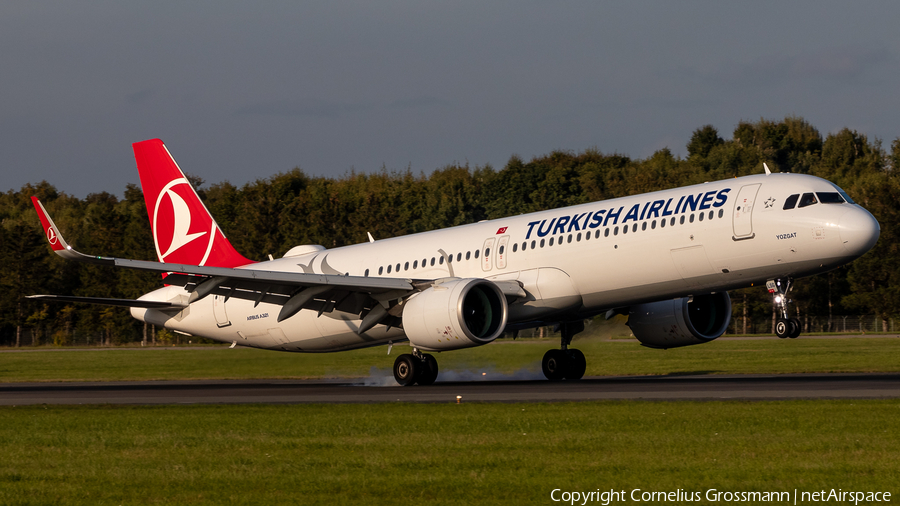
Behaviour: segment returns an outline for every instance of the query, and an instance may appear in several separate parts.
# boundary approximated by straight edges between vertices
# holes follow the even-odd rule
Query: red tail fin
[[[234,267],[254,263],[235,250],[220,229],[161,140],[153,139],[132,144],[135,156],[158,257],[160,262],[219,267]]]

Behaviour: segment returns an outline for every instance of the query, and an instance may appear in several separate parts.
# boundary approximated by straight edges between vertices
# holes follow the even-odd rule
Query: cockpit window
[[[786,198],[783,208],[785,210],[793,209],[795,206],[800,195],[798,194],[793,194]]]
[[[847,202],[851,204],[855,204],[855,203],[851,197],[844,191],[840,188],[835,185],[833,185],[834,187],[838,192],[844,199]]]
[[[820,202],[824,204],[840,204],[845,202],[844,198],[840,194],[836,192],[817,192],[816,194]]]
[[[813,193],[804,193],[801,197],[799,203],[798,208],[802,208],[808,206],[816,204],[818,201]]]

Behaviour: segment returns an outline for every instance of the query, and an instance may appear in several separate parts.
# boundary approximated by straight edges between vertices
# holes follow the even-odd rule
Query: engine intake
[[[433,286],[413,296],[405,303],[402,315],[402,324],[407,337],[412,345],[423,350],[432,351],[443,351],[477,346],[490,343],[502,334],[506,326],[508,315],[508,308],[506,299],[500,288],[493,283],[483,279],[454,279]]]
[[[731,302],[727,292],[721,292],[637,305],[630,308],[628,324],[634,335],[643,345],[654,348],[672,348],[710,342],[723,334],[730,322],[731,314]]]

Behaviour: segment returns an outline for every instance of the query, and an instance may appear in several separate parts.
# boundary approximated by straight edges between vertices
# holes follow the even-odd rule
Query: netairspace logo
[[[891,492],[879,492],[845,491],[841,489],[835,489],[815,491],[800,491],[796,489],[792,491],[721,491],[717,489],[708,489],[702,492],[678,489],[672,492],[650,491],[639,489],[625,490],[565,491],[555,488],[550,495],[552,501],[566,504],[586,506],[591,503],[598,503],[605,506],[615,503],[686,503],[693,502],[716,503],[739,503],[743,502],[762,503],[802,504],[825,503],[867,504],[883,502],[887,503],[891,502]]]

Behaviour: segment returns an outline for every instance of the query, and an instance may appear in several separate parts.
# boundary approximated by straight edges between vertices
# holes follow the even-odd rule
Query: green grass
[[[900,455],[900,405],[896,400],[858,401],[708,402],[599,402],[540,404],[427,404],[123,407],[26,407],[0,408],[0,504],[549,504],[551,490],[684,490],[779,491],[832,489],[891,491],[896,498]]]
[[[211,347],[203,349],[180,349],[176,348],[61,350],[14,353],[0,353],[0,382],[45,381],[116,381],[139,380],[365,377],[373,373],[387,375],[397,354],[409,351],[408,345],[397,345],[389,357],[386,346],[331,354],[299,354],[240,348]],[[667,350],[657,350],[641,347],[637,342],[587,338],[575,340],[573,345],[584,352],[588,361],[587,375],[652,375],[839,372],[897,372],[900,368],[900,338],[865,338],[732,340],[720,339],[707,344]],[[524,339],[515,342],[506,339],[482,347],[437,354],[442,373],[469,371],[471,377],[486,372],[488,379],[517,373],[540,374],[540,360],[545,351],[559,345],[557,340]]]

